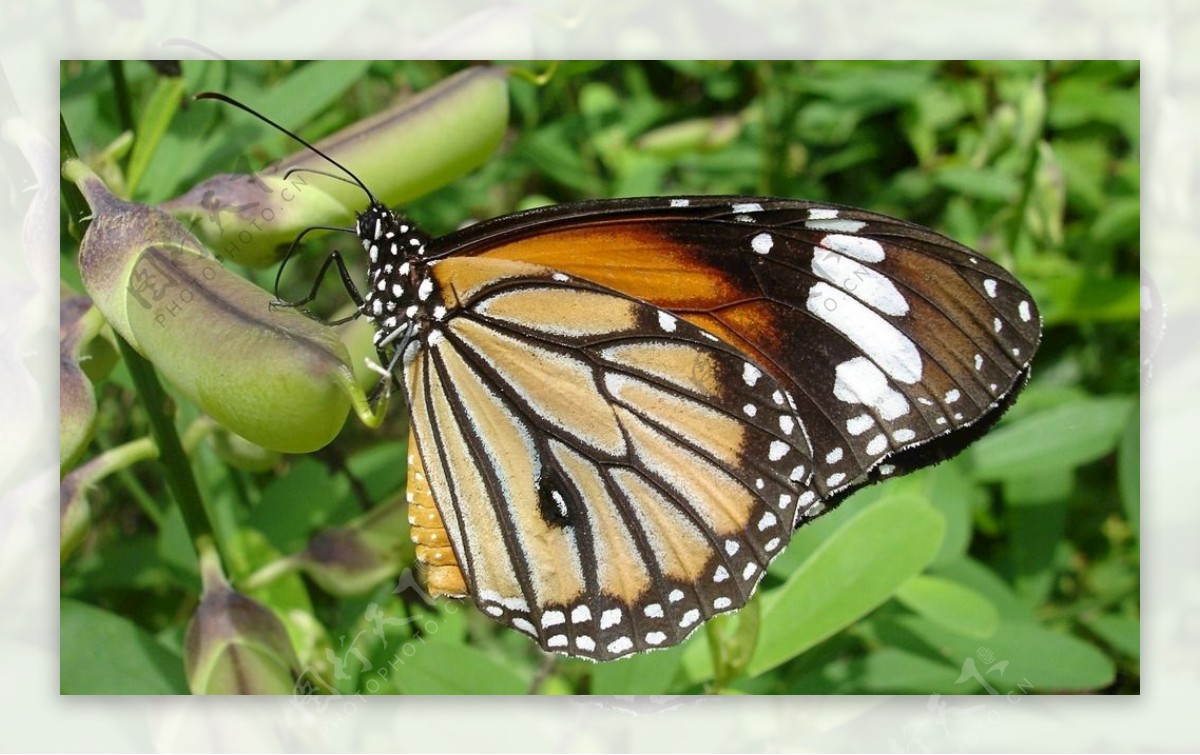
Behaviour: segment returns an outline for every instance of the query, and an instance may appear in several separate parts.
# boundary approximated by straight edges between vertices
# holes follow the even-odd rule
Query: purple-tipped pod
[[[272,307],[272,295],[226,269],[167,212],[115,199],[94,174],[73,160],[63,170],[79,186],[95,215],[80,248],[80,267],[86,290],[116,331],[163,373],[177,388],[228,429],[264,448],[287,453],[307,453],[328,444],[341,428],[352,404],[367,423],[377,422],[349,365],[349,354],[334,330],[289,308]]]
[[[195,614],[187,629],[184,650],[188,686],[194,694],[292,694],[301,666],[282,621],[266,606],[232,589],[221,569],[217,555],[210,543],[201,542],[200,546],[203,593]]]
[[[384,205],[396,206],[445,185],[484,163],[501,141],[508,123],[509,107],[506,68],[477,67],[462,72],[409,99],[320,140],[315,146],[351,171]],[[313,170],[343,176],[339,169],[306,147],[286,159],[251,173],[216,175],[181,196],[162,204],[162,208],[194,225],[196,232],[220,255],[251,267],[273,264],[300,233],[313,225],[352,226],[355,211],[364,209],[368,198],[357,184],[321,176]],[[230,107],[216,103],[203,103],[208,107]]]

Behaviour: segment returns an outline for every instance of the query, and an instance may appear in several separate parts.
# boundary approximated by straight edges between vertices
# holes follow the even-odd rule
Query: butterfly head
[[[405,341],[416,340],[422,328],[422,322],[436,316],[440,297],[435,296],[435,287],[426,256],[426,245],[430,239],[412,223],[380,203],[372,202],[370,206],[357,216],[355,229],[368,255],[367,279],[368,288],[364,295],[362,310],[375,327],[375,345],[382,349],[398,338]]]

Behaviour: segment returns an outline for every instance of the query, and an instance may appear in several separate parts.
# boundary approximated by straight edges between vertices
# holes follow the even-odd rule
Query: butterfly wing
[[[1042,329],[1036,305],[1024,287],[1001,266],[943,236],[913,224],[862,210],[796,201],[729,197],[611,200],[552,206],[481,223],[435,241],[429,254],[523,261],[558,270],[664,309],[720,337],[767,371],[791,397],[811,439],[817,472],[813,485],[827,507],[871,479],[916,468],[956,453],[995,421],[1023,386]]]
[[[787,542],[800,509],[816,500],[806,485],[812,474],[811,452],[802,424],[778,382],[741,352],[675,315],[623,294],[539,266],[505,260],[447,258],[430,265],[447,313],[406,356],[405,381],[423,472],[469,593],[484,613],[535,638],[544,648],[603,661],[680,642],[708,617],[744,606],[770,561]]]

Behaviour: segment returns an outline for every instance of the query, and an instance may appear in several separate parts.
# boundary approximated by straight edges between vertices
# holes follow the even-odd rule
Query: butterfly
[[[716,196],[615,199],[556,205],[500,217],[434,239],[376,200],[363,185],[370,202],[353,226],[368,258],[366,289],[354,299],[375,330],[375,347],[405,392],[411,415],[407,493],[411,530],[430,594],[472,599],[481,611],[550,650],[601,662],[679,644],[708,618],[744,607],[795,529],[828,511],[858,487],[938,461],[959,451],[996,421],[1024,385],[1041,336],[1041,319],[1029,291],[1002,266],[932,230],[866,210],[786,199]]]

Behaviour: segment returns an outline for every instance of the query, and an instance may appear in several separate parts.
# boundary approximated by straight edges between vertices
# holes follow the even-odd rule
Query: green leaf
[[[1013,590],[1024,600],[1034,607],[1046,598],[1053,586],[1056,569],[1056,558],[1065,529],[1067,513],[1065,502],[1061,500],[1056,503],[1034,507],[1014,507],[1007,514],[1009,537],[1009,565]]]
[[[949,166],[936,171],[935,180],[938,185],[955,193],[974,198],[1006,203],[1014,202],[1020,190],[1020,184],[1016,177],[995,169],[985,169],[968,166]]]
[[[251,102],[257,111],[270,114],[274,121],[284,124],[304,124],[325,110],[353,85],[364,79],[370,66],[370,60],[354,61],[316,61],[306,63],[281,81],[274,82],[266,87],[247,92],[245,87],[233,87],[232,92],[234,97]],[[274,133],[270,126],[264,124],[251,127],[266,133]]]
[[[967,587],[984,596],[997,610],[1002,620],[1013,621],[1034,621],[1034,612],[1012,590],[1010,585],[985,565],[969,557],[964,557],[954,562],[936,565],[929,571],[933,574],[947,578]]]
[[[667,694],[673,690],[680,675],[686,645],[645,654],[641,654],[612,662],[595,665],[592,675],[591,693],[599,695],[616,695],[623,694],[656,695]]]
[[[510,665],[470,646],[449,643],[416,641],[405,645],[412,648],[411,653],[400,652],[391,662],[396,688],[404,694],[417,695],[503,695],[524,694],[529,691],[531,679],[527,674],[519,672]]]
[[[343,499],[344,481],[335,480],[324,466],[310,459],[300,458],[288,475],[276,480],[267,487],[259,504],[250,513],[247,524],[263,533],[272,544],[282,552],[289,553],[300,550],[306,545],[309,534],[319,528],[348,520],[355,512],[353,505]]]
[[[1003,480],[1003,496],[1006,506],[1016,507],[1027,506],[1038,506],[1057,503],[1066,499],[1075,488],[1075,477],[1073,468],[1064,468],[1042,470],[1035,474]]]
[[[995,430],[977,442],[970,451],[976,479],[987,481],[1001,480],[1077,466],[1099,459],[1112,451],[1134,405],[1132,399],[1125,397],[1104,397],[1075,402],[1033,415]]]
[[[1118,450],[1118,483],[1120,490],[1122,503],[1127,517],[1135,532],[1140,532],[1140,460],[1140,412],[1136,409],[1131,413],[1129,421],[1122,436]]]
[[[148,103],[143,107],[141,116],[138,121],[135,141],[130,159],[127,180],[127,190],[129,195],[133,195],[153,156],[179,107],[184,90],[184,80],[179,77],[164,77],[158,80],[158,84]]]
[[[897,600],[911,610],[920,615],[951,630],[970,637],[988,638],[995,630],[999,621],[999,615],[994,605],[983,595],[954,581],[940,577],[917,574],[899,587],[896,593]]]
[[[906,580],[923,569],[938,553],[944,532],[943,518],[926,500],[912,494],[885,498],[855,514],[845,525],[834,533],[778,590],[773,591],[764,605],[759,645],[747,671],[751,675],[760,674],[801,653],[850,624],[885,601]]]
[[[1083,622],[1085,626],[1111,647],[1135,660],[1140,659],[1140,646],[1141,642],[1140,623],[1136,618],[1119,615],[1103,615]]]
[[[948,664],[944,660],[908,650],[888,647],[868,655],[863,663],[861,682],[865,692],[872,693],[961,694],[966,691],[961,684],[954,684],[960,670]]]
[[[948,563],[957,560],[966,554],[973,531],[973,513],[987,504],[986,492],[968,476],[961,459],[948,461],[916,474],[923,475],[926,494],[933,505],[945,518],[946,530],[941,549],[934,561],[935,564]]]
[[[111,695],[134,694],[186,694],[188,690],[182,657],[164,646],[148,633],[128,620],[99,608],[69,599],[60,600],[60,693]]]
[[[1001,693],[1008,692],[1050,694],[1075,691],[1096,691],[1108,686],[1115,678],[1115,668],[1111,660],[1092,645],[1076,637],[1029,622],[1001,621],[992,637],[984,639],[962,636],[920,616],[897,617],[896,623],[919,637],[931,647],[938,648],[947,660],[961,670],[958,678],[964,685],[974,680],[990,692]]]

